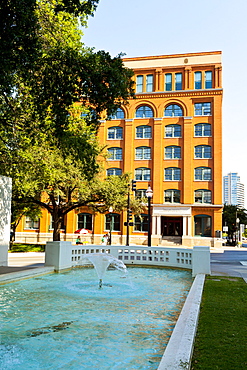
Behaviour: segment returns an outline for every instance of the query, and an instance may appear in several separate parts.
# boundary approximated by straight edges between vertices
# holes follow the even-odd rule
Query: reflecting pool
[[[76,370],[83,369],[118,370],[157,369],[167,343],[192,283],[191,272],[180,270],[130,267],[126,277],[117,270],[109,270],[105,273],[102,290],[98,288],[98,280],[95,270],[90,268],[78,268],[66,273],[53,274],[9,284],[0,287],[1,342],[0,347],[0,369],[31,370],[63,369]]]

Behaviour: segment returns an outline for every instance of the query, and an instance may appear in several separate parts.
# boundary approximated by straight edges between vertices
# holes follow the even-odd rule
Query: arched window
[[[168,138],[177,137],[181,137],[181,125],[176,124],[173,124],[165,126],[165,137],[170,137]]]
[[[180,159],[181,157],[181,147],[179,146],[168,146],[166,147],[165,148],[165,159]]]
[[[107,176],[120,176],[122,174],[122,170],[118,168],[110,168],[108,169],[107,170]]]
[[[105,230],[108,231],[108,230],[115,231],[120,231],[120,215],[115,213],[109,213],[105,215]]]
[[[138,181],[150,181],[151,177],[151,170],[148,168],[139,168],[135,169],[135,180]]]
[[[108,117],[108,120],[119,119],[123,119],[125,118],[125,114],[122,108],[117,108],[117,111],[113,114]]]
[[[80,229],[84,228],[90,230],[92,230],[92,214],[86,213],[79,213],[77,216],[77,229]]]
[[[134,231],[145,232],[149,231],[148,230],[148,215],[146,214],[140,214],[141,217],[137,216],[134,217]]]
[[[143,105],[139,107],[136,111],[135,117],[138,118],[152,118],[154,116],[153,111],[150,107],[146,105]]]
[[[109,129],[108,127],[107,133],[108,135],[107,136],[108,140],[114,140],[114,139],[116,140],[123,139],[123,128],[121,127],[110,127]]]
[[[152,130],[151,126],[146,125],[142,125],[137,127],[136,128],[136,138],[142,138],[140,139],[147,138],[151,138],[152,136]]]
[[[164,175],[164,180],[167,181],[180,181],[181,179],[181,169],[176,167],[167,167],[169,168],[165,168]]]
[[[164,116],[172,117],[179,116],[183,116],[183,112],[182,108],[179,105],[173,104],[166,106],[164,113]]]
[[[211,168],[207,167],[196,167],[194,171],[194,180],[197,181],[208,181],[212,180],[212,172]]]
[[[122,160],[122,148],[117,147],[113,147],[108,149],[108,154],[111,156],[107,159],[110,160]]]
[[[180,203],[180,190],[174,189],[167,189],[166,191],[165,189],[164,196],[164,202],[167,203]]]
[[[202,159],[207,159],[211,158],[211,146],[207,145],[197,145],[199,146],[195,146],[195,158]]]
[[[194,126],[194,135],[196,136],[203,137],[207,137],[211,136],[211,124],[203,123],[199,123]]]
[[[194,216],[194,232],[195,236],[208,237],[212,236],[211,235],[211,217],[207,215],[205,215],[201,214],[203,215],[198,215]]]
[[[137,147],[135,150],[135,159],[138,160],[147,160],[151,159],[151,149],[152,148],[143,146],[141,147]]]
[[[206,189],[197,189],[199,190],[195,190],[194,195],[195,193],[195,203],[202,203],[211,204],[211,191]]]

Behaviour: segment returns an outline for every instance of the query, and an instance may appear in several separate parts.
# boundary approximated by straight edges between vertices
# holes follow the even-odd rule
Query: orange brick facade
[[[153,191],[152,206],[152,245],[158,245],[168,243],[177,243],[189,246],[198,245],[206,245],[215,246],[219,244],[218,233],[222,228],[222,106],[221,52],[187,54],[151,57],[128,58],[124,59],[125,66],[134,70],[136,86],[136,99],[130,99],[128,106],[123,106],[112,120],[102,120],[99,132],[99,139],[102,144],[106,144],[111,156],[105,164],[106,174],[129,172],[136,181],[137,190],[144,192],[150,184]],[[112,240],[113,244],[125,244],[126,238],[126,211],[116,217],[117,223],[113,223]],[[101,237],[109,228],[104,215],[92,215],[92,225],[93,235],[89,242],[99,243]],[[86,214],[91,212],[81,208],[78,212],[72,212],[66,217],[66,237],[69,241],[78,226],[78,213]],[[147,235],[145,225],[130,227],[130,244],[147,244]],[[49,232],[49,215],[44,215],[37,230],[31,230],[38,235]],[[17,236],[21,238],[21,234],[30,230],[25,230],[25,219],[19,226]]]

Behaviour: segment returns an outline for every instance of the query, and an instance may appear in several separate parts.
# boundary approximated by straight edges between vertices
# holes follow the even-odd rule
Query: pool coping
[[[197,274],[192,285],[183,307],[168,343],[158,368],[158,370],[179,370],[190,369],[191,365],[191,361],[199,316],[203,288],[205,280],[205,274]]]
[[[25,269],[14,272],[7,273],[0,275],[0,285],[6,284],[22,280],[40,276],[53,273],[55,272],[53,266],[46,266],[48,267],[33,268]]]

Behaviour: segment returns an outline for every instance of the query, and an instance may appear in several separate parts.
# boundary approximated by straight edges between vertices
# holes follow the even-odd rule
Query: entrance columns
[[[186,236],[187,234],[187,217],[185,216],[183,216],[183,236]]]
[[[153,216],[152,219],[152,233],[153,235],[157,235],[160,236],[161,234],[161,216]]]
[[[191,226],[192,218],[190,215],[188,218],[188,234],[186,235],[191,236],[192,234],[191,235],[191,230],[192,228],[191,229],[192,224]]]

